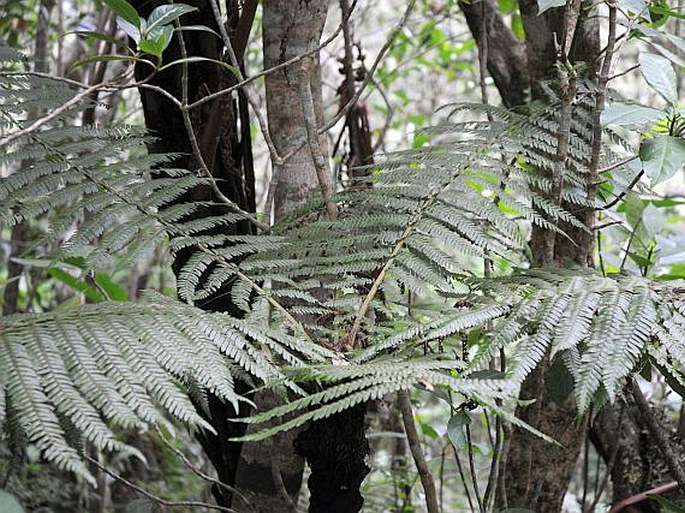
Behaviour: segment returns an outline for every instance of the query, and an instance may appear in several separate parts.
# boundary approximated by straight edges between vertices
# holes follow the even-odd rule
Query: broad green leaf
[[[661,183],[669,179],[685,165],[685,141],[681,138],[665,135],[661,135],[657,137],[644,140],[640,149],[640,158],[642,162],[645,173],[651,180],[652,186]]]
[[[466,443],[465,426],[471,423],[471,419],[467,412],[459,411],[448,420],[447,431],[448,438],[454,447],[457,449],[463,448]]]
[[[440,438],[440,437],[437,431],[429,424],[422,422],[421,421],[420,426],[423,434],[434,440]]]
[[[645,79],[651,87],[671,104],[675,104],[677,100],[676,75],[672,65],[668,59],[659,55],[642,52],[639,56],[640,69]]]
[[[147,19],[148,27],[148,31],[152,31],[155,27],[169,24],[183,15],[190,12],[197,10],[197,8],[184,4],[173,4],[169,5],[162,5],[155,8]]]
[[[25,513],[23,508],[13,495],[3,490],[0,490],[0,511],[3,513]]]
[[[108,275],[104,273],[97,273],[95,276],[95,281],[100,288],[108,297],[108,299],[118,301],[129,301],[128,293]]]
[[[133,24],[121,17],[117,17],[117,23],[122,30],[137,44],[139,44],[141,37],[140,27]]]
[[[663,111],[639,105],[614,102],[605,109],[602,114],[601,121],[603,125],[608,125],[612,124],[619,125],[624,125],[641,124],[656,120],[666,115]]]
[[[73,276],[64,270],[57,268],[52,268],[47,271],[49,275],[76,291],[80,292],[93,301],[97,302],[101,302],[105,300],[101,293],[84,281]]]
[[[140,41],[140,50],[147,53],[155,56],[161,58],[163,52],[168,45],[173,35],[173,27],[167,25],[163,27],[159,27],[155,30],[148,33],[148,36]]]
[[[113,10],[118,16],[132,25],[138,28],[141,26],[141,20],[135,8],[125,0],[103,0],[103,2]]]
[[[566,6],[566,0],[538,0],[538,16],[551,8]]]

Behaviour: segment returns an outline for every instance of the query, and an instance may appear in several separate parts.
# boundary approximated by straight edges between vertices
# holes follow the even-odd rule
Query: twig
[[[347,115],[349,110],[358,102],[366,87],[370,83],[371,79],[380,63],[401,30],[405,25],[411,12],[413,11],[416,0],[410,0],[409,4],[402,17],[390,33],[378,54],[371,68],[366,72],[364,80],[354,96],[340,109],[336,115],[317,131],[320,135],[324,134],[336,125],[338,121]],[[282,161],[287,161],[300,151],[306,143],[306,142],[299,145],[282,157]]]
[[[408,19],[416,4],[416,0],[410,0],[408,5],[401,18],[390,33],[380,50],[370,69],[366,72],[364,80],[353,97],[349,100],[329,122],[318,130],[321,135],[331,129],[341,119],[346,116],[349,110],[356,104],[366,88],[379,65],[382,60],[399,33],[407,23]]]
[[[685,490],[685,470],[678,457],[674,452],[673,448],[669,445],[664,436],[662,429],[659,425],[654,415],[637,382],[633,380],[631,384],[631,391],[637,407],[640,412],[648,430],[659,448],[665,460],[671,475],[678,483],[681,489]]]
[[[334,193],[329,174],[330,170],[322,151],[317,130],[317,126],[311,87],[309,80],[300,80],[299,91],[305,125],[308,145],[314,165],[321,194],[324,200],[327,212],[328,219],[332,221],[337,219],[338,213],[337,206],[333,198]],[[310,70],[310,66],[303,65],[302,70],[303,76],[308,77]]]
[[[64,112],[81,101],[88,96],[103,86],[102,82],[91,86],[79,92],[66,102],[53,110],[47,115],[37,120],[29,126],[23,129],[13,133],[0,140],[0,147],[4,146],[19,138],[32,133],[62,114]]]
[[[215,92],[199,99],[189,105],[190,110],[197,107],[220,96],[228,94],[249,84],[261,78],[283,69],[291,66],[310,56],[314,55],[334,41],[340,33],[344,24],[349,19],[359,0],[354,0],[351,6],[348,14],[341,22],[341,23],[330,36],[315,48],[281,63],[271,67],[253,75],[244,78],[236,84],[227,88]]]
[[[250,89],[245,84],[241,88],[253,111],[258,123],[261,132],[269,151],[273,165],[282,165],[283,159],[278,152],[269,133],[267,125],[256,100]],[[211,0],[210,3],[225,47],[229,56],[231,65],[235,67],[235,73],[239,81],[245,81],[240,68],[240,64],[234,51],[230,37],[224,24],[222,18],[219,5],[217,0]]]
[[[677,482],[671,482],[658,486],[646,491],[629,497],[624,499],[613,507],[608,513],[618,513],[629,506],[649,499],[651,495],[660,495],[677,491],[680,488]]]
[[[479,510],[481,513],[485,513],[483,500],[479,490],[478,479],[475,467],[474,455],[472,441],[470,426],[467,424],[465,428],[469,466],[470,474],[473,485],[475,495]]]
[[[427,464],[421,445],[413,416],[413,409],[411,404],[409,392],[406,390],[400,390],[398,394],[399,403],[409,447],[423,486],[428,513],[440,513],[436,490],[434,477]]]
[[[597,175],[602,174],[629,163],[634,160],[638,159],[640,157],[636,155],[627,158],[603,168],[597,170]]]
[[[220,189],[212,172],[208,167],[197,139],[192,123],[189,112],[188,101],[188,64],[187,60],[188,56],[183,36],[183,32],[179,30],[178,35],[179,45],[183,59],[181,83],[182,84],[181,112],[184,124],[194,155],[198,162],[202,173],[209,179],[212,190],[220,200],[230,207],[234,211],[243,215],[253,224],[262,231],[266,231],[270,230],[270,226],[260,221],[250,213],[245,211],[223,193]]]
[[[204,473],[193,464],[182,451],[175,447],[173,445],[164,435],[157,425],[156,429],[159,438],[165,446],[175,454],[192,472],[205,481],[224,489],[230,493],[235,494],[241,498],[245,504],[247,504],[252,511],[255,511],[254,507],[238,489],[210,476]]]
[[[230,513],[237,513],[236,510],[229,508],[199,501],[169,501],[158,496],[129,481],[120,475],[110,470],[89,456],[84,454],[83,458],[93,464],[98,468],[116,480],[127,486],[146,498],[160,505],[170,507],[200,507]]]
[[[605,205],[596,209],[599,210],[606,210],[612,207],[618,203],[623,197],[635,187],[643,175],[645,170],[641,170],[633,179],[629,185],[618,195],[612,201]]]
[[[456,447],[450,442],[452,448],[460,478],[464,487],[465,494],[467,498],[471,512],[474,512],[475,510],[473,502],[469,488],[467,482],[466,476],[464,472],[462,464]]]
[[[630,67],[625,70],[612,75],[608,77],[607,82],[625,75],[637,69],[639,69],[640,65],[639,64]]]

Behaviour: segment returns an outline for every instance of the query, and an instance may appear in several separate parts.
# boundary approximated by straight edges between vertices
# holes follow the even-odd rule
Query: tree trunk
[[[512,430],[506,467],[501,474],[505,484],[506,497],[498,497],[498,506],[529,508],[542,513],[559,512],[582,445],[584,430],[576,420],[576,405],[572,395],[563,400],[552,397],[545,385],[551,379],[549,358],[545,358],[538,367],[523,383],[519,397],[524,400],[536,399],[533,405],[517,407],[516,416],[521,420],[556,439],[562,446],[552,445],[517,427]],[[564,8],[557,8],[538,15],[537,0],[520,0],[519,5],[525,32],[525,42],[518,41],[508,29],[492,4],[487,0],[472,4],[460,3],[474,37],[479,38],[483,28],[487,31],[488,57],[487,65],[505,105],[510,107],[522,104],[526,99],[525,87],[530,87],[531,100],[546,100],[545,83],[556,78],[557,51],[555,43],[563,40]],[[574,239],[575,244],[562,236],[552,237],[551,248],[547,231],[534,226],[531,239],[532,265],[538,267],[562,267],[568,265],[592,266],[594,251],[593,239],[580,230],[564,225],[559,227]],[[597,21],[585,13],[581,18],[575,36],[571,58],[573,62],[583,61],[587,63],[591,78],[595,79],[599,49],[599,30]],[[591,227],[594,223],[594,211],[575,213]]]
[[[237,102],[225,94],[220,100],[205,103],[202,107],[190,113],[195,133],[199,138],[211,118],[212,109],[220,109],[219,141],[213,155],[203,155],[222,193],[245,211],[255,212],[253,171],[249,130],[238,130],[238,118],[242,127],[250,127],[245,100],[241,93]],[[198,169],[198,162],[192,155],[191,143],[180,110],[163,95],[149,89],[140,88],[140,94],[144,110],[146,126],[157,139],[149,145],[150,151],[160,153],[168,152],[183,153],[173,164],[191,170]],[[216,430],[216,435],[206,432],[198,433],[198,439],[216,471],[220,481],[230,486],[234,483],[241,445],[228,440],[244,434],[244,426],[229,419],[248,414],[245,403],[241,403],[241,412],[236,412],[230,406],[209,393],[209,421]],[[189,63],[187,95],[191,102],[235,83],[235,77],[220,66],[207,62]],[[221,59],[224,51],[220,40],[213,34],[197,31],[183,32],[186,49],[189,56],[201,56],[212,59]],[[154,75],[148,82],[163,89],[178,99],[182,98],[182,66],[176,65]],[[209,0],[191,0],[184,2],[199,9],[184,16],[182,22],[189,25],[206,25],[218,33],[218,27]],[[231,303],[230,284],[226,285],[196,306],[207,310],[228,312],[236,316],[241,312]],[[217,200],[209,187],[202,187],[179,199],[179,201]],[[227,233],[244,235],[253,233],[253,227],[247,221],[220,228]],[[168,2],[139,0],[133,4],[142,16],[147,17],[154,8]],[[214,486],[213,493],[218,505],[230,507],[233,495],[223,488]],[[193,248],[187,248],[176,253],[173,266],[177,274],[193,253]],[[235,28],[238,17],[238,0],[228,0],[227,4],[229,19],[229,32]],[[164,55],[165,63],[182,58],[176,35]],[[214,207],[196,213],[197,217],[226,213],[224,208]],[[150,67],[137,66],[136,78],[140,80],[150,73]],[[244,394],[249,390],[245,383],[236,382],[236,392]]]
[[[504,471],[506,498],[508,507],[526,507],[542,513],[560,512],[584,439],[585,423],[577,420],[576,402],[572,394],[562,400],[552,397],[547,385],[553,378],[549,357],[545,357],[538,367],[523,383],[520,394],[522,400],[536,399],[533,405],[517,407],[516,416],[524,422],[549,435],[562,445],[551,445],[517,426],[513,429]],[[565,8],[552,9],[538,16],[536,0],[524,0],[519,3],[526,36],[526,52],[532,100],[545,100],[544,83],[556,78],[557,51],[554,43],[563,40]],[[586,236],[584,231],[563,223],[560,227],[572,238],[573,242],[560,235],[553,236],[552,251],[547,247],[549,236],[546,230],[534,226],[531,238],[532,265],[538,267],[564,267],[569,265],[592,266],[594,255],[594,238]],[[571,53],[572,63],[585,62],[589,70],[589,78],[594,80],[598,71],[597,60],[599,53],[599,24],[586,10],[579,21]],[[594,225],[594,212],[573,212],[592,229]]]
[[[333,417],[310,425],[303,431],[287,433],[274,439],[272,452],[247,448],[245,465],[255,465],[263,469],[272,467],[275,459],[279,468],[263,474],[283,477],[283,485],[289,481],[295,484],[294,473],[302,471],[301,457],[306,458],[312,468],[309,483],[311,513],[356,513],[364,503],[358,488],[368,471],[364,459],[368,451],[364,426],[364,407],[360,406]],[[323,126],[319,57],[316,51],[311,58],[306,58],[294,65],[266,76],[267,109],[269,129],[274,145],[280,157],[289,156],[284,162],[275,163],[273,179],[274,217],[277,220],[320,192],[320,185],[311,141],[307,137],[307,109],[312,106],[317,126]],[[295,57],[314,51],[318,45],[326,18],[328,1],[322,0],[297,1],[275,0],[265,2],[263,11],[264,67],[269,69]],[[258,509],[259,512],[293,511],[295,500],[272,504],[270,509]],[[318,143],[320,154],[326,155],[325,137],[319,136]],[[313,105],[304,105],[308,99],[301,91],[308,86]],[[293,490],[287,489],[288,494],[293,498]]]

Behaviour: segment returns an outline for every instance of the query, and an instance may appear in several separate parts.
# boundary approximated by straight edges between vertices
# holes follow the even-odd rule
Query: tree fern
[[[261,422],[289,415],[288,421],[253,435],[260,438],[414,385],[429,391],[445,387],[496,411],[546,354],[562,354],[574,377],[581,412],[602,388],[613,399],[626,378],[646,356],[679,377],[684,363],[685,310],[677,286],[655,284],[647,280],[603,278],[589,272],[523,271],[508,277],[477,279],[471,270],[475,259],[501,259],[517,265],[525,243],[523,221],[562,233],[565,225],[587,229],[572,213],[574,206],[594,206],[581,191],[589,148],[583,122],[573,126],[568,166],[558,199],[566,202],[563,207],[541,195],[552,190],[551,180],[531,169],[554,169],[557,123],[554,106],[534,106],[526,113],[478,105],[455,106],[452,113],[469,119],[431,130],[434,141],[429,147],[385,156],[368,173],[367,182],[334,195],[340,213],[336,220],[323,219],[323,202],[317,197],[263,234],[236,236],[233,225],[252,221],[251,216],[228,205],[198,199],[212,183],[191,171],[168,167],[175,155],[150,155],[143,148],[148,136],[135,127],[96,128],[71,126],[71,111],[59,109],[79,93],[66,83],[14,71],[1,74],[2,134],[9,145],[0,162],[10,173],[0,181],[0,219],[7,224],[39,218],[53,223],[47,237],[58,240],[69,227],[74,232],[54,257],[81,256],[95,269],[117,255],[133,259],[164,240],[172,252],[190,251],[190,256],[178,271],[178,297],[188,303],[206,299],[229,282],[232,302],[244,313],[244,319],[202,312],[186,304],[156,296],[140,304],[110,302],[51,313],[12,316],[0,320],[0,383],[6,391],[0,410],[1,417],[11,402],[14,419],[52,460],[89,478],[77,450],[67,442],[66,430],[73,430],[102,449],[124,449],[109,427],[140,428],[172,418],[209,429],[187,396],[189,392],[201,404],[203,388],[234,404],[243,399],[233,389],[234,375],[249,376],[256,386],[281,383],[304,396],[248,421]],[[405,304],[405,290],[420,291],[440,308],[433,314],[414,315]],[[481,373],[501,350],[513,361],[506,375],[484,380]],[[34,105],[59,114],[34,130],[29,114]],[[469,331],[477,329],[476,347],[462,352]]]

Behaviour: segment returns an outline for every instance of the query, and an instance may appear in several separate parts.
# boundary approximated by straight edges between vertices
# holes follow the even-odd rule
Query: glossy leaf
[[[141,24],[141,20],[135,8],[125,0],[103,0],[103,2],[113,10],[117,15],[119,17],[136,27],[140,28]]]
[[[662,135],[657,137],[644,140],[640,149],[640,158],[642,162],[645,173],[651,180],[652,185],[659,184],[673,177],[676,172],[682,169],[685,164],[685,141],[681,138],[666,135]]]
[[[639,105],[614,102],[607,107],[602,114],[601,121],[603,125],[626,125],[641,124],[656,120],[664,116],[664,112],[660,110]]]
[[[120,28],[137,44],[139,44],[141,39],[141,35],[139,26],[133,24],[121,17],[117,17],[117,23]]]
[[[169,5],[161,5],[154,9],[148,18],[147,22],[149,31],[155,29],[156,27],[166,25],[171,23],[185,14],[197,10],[197,8],[184,4],[173,4]]]
[[[667,58],[655,54],[647,53],[641,53],[639,57],[640,69],[645,79],[651,87],[671,104],[675,104],[677,100],[676,75],[672,65]]]

